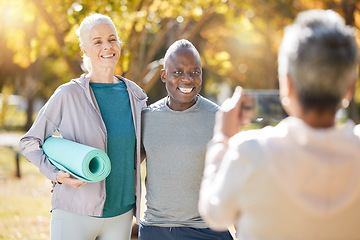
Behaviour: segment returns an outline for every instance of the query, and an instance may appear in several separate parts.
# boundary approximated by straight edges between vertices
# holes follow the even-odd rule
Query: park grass
[[[24,158],[20,157],[21,178],[20,179],[15,176],[16,170],[15,158],[13,150],[9,148],[0,147],[0,230],[0,239],[13,240],[21,239],[24,240],[33,240],[50,239],[50,210],[51,192],[50,194],[51,185],[50,181],[40,174],[38,169]]]
[[[51,202],[51,183],[39,172],[38,168],[29,162],[22,156],[20,156],[20,166],[21,178],[16,178],[16,173],[15,152],[10,148],[0,147],[0,230],[0,240],[33,240],[50,239],[50,220],[51,216],[50,212]],[[138,239],[134,236],[133,240]]]
[[[16,170],[15,155],[12,149],[4,147],[0,147],[0,230],[0,240],[33,240],[50,239],[50,220],[51,216],[50,212],[51,202],[51,183],[39,172],[38,168],[29,162],[22,156],[20,156],[20,164],[21,178],[16,178]],[[144,180],[146,173],[145,161],[142,165],[142,181],[143,187],[142,200],[142,211],[145,209],[144,202],[145,189]],[[230,232],[234,237],[234,228],[230,228]],[[132,240],[138,239],[133,236]]]

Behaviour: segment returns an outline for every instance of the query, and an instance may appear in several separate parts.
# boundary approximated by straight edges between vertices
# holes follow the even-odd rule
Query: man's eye
[[[182,71],[175,71],[174,73],[177,75],[181,75],[182,73]]]
[[[200,71],[194,71],[193,70],[192,75],[197,76],[198,76],[200,75]]]

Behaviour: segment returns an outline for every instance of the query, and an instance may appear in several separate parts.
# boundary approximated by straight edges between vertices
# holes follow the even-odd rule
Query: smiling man
[[[179,40],[171,45],[167,51],[164,60],[164,68],[161,72],[161,79],[165,84],[168,96],[151,105],[143,111],[143,126],[142,131],[143,151],[146,155],[147,176],[146,181],[146,209],[139,228],[139,240],[176,240],[196,239],[201,240],[212,240],[233,239],[228,231],[224,232],[215,232],[208,227],[200,216],[198,210],[199,191],[204,167],[206,144],[212,138],[215,116],[219,106],[199,95],[202,82],[202,70],[200,56],[195,47],[188,40]]]

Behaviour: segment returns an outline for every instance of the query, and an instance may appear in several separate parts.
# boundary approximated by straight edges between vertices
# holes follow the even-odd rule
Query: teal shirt
[[[106,179],[106,198],[102,217],[112,217],[120,215],[132,209],[135,202],[134,164],[134,159],[136,138],[129,96],[124,81],[117,83],[90,83],[100,110],[101,114],[107,130],[107,153],[111,162],[111,172]]]

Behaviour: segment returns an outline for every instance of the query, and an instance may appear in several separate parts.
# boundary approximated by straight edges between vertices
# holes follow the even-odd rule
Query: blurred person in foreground
[[[206,145],[212,137],[215,120],[215,115],[218,109],[218,105],[199,95],[202,83],[202,69],[200,55],[192,43],[187,40],[183,39],[173,43],[166,52],[164,59],[164,67],[161,71],[161,79],[165,84],[168,95],[145,109],[142,114],[142,136],[143,150],[146,155],[146,209],[143,217],[140,222],[139,231],[139,240],[232,240],[229,231],[218,232],[211,230],[200,216],[198,210],[199,191],[205,163]]]
[[[84,55],[84,63],[89,73],[62,85],[58,88],[40,111],[32,127],[20,141],[21,152],[27,159],[38,167],[44,176],[56,183],[53,190],[51,213],[51,240],[67,240],[71,239],[82,240],[112,240],[116,239],[129,240],[133,218],[133,210],[134,206],[140,207],[140,132],[141,111],[146,105],[146,94],[135,83],[120,76],[114,75],[115,67],[119,59],[121,50],[120,43],[114,23],[109,17],[99,14],[93,14],[86,17],[82,22],[78,30],[81,49]],[[69,173],[61,171],[51,164],[41,147],[45,140],[54,134],[56,129],[63,138],[103,150],[108,154],[111,162],[111,172],[107,178],[99,182],[89,183],[71,177]]]
[[[338,14],[330,10],[310,10],[299,14],[293,25],[287,27],[279,52],[279,77],[281,102],[289,117],[284,119],[276,127],[267,127],[263,129],[237,132],[249,120],[242,116],[241,106],[243,97],[242,90],[239,86],[231,98],[224,102],[217,116],[213,138],[208,147],[205,170],[200,195],[199,212],[211,227],[218,230],[224,229],[231,224],[237,225],[238,239],[359,239],[360,235],[360,142],[360,129],[350,120],[341,126],[336,124],[335,115],[341,104],[346,108],[354,95],[355,88],[358,53],[353,31]]]

